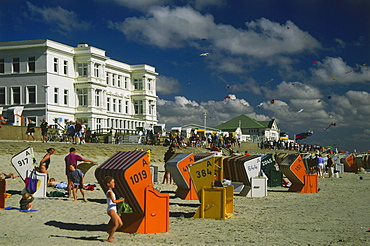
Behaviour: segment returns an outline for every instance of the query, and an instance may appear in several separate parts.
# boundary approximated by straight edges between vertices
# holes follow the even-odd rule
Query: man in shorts
[[[32,137],[34,142],[35,140],[36,142],[35,136],[34,136],[36,124],[30,119],[29,118],[28,122],[26,134],[27,134],[27,139],[28,143],[30,141],[30,137]]]

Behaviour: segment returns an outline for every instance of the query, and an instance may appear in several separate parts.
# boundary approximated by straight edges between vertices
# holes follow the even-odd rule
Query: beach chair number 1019
[[[131,180],[133,185],[134,185],[147,178],[147,174],[145,170],[141,170],[143,171],[137,173],[130,177],[130,181]]]

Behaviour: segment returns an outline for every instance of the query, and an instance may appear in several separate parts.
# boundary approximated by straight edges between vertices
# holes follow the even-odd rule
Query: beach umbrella
[[[329,149],[333,149],[335,148],[331,146],[327,146],[325,148]]]
[[[97,165],[99,164],[97,163],[93,163],[83,162],[85,163],[80,163],[78,166],[78,170],[79,168],[82,172],[82,173],[86,174],[86,173],[92,166]]]
[[[280,137],[280,140],[289,140],[289,138],[285,137]]]

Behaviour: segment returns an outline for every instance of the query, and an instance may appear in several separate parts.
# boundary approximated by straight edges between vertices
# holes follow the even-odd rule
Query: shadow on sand
[[[88,231],[104,231],[105,233],[107,225],[105,224],[99,224],[95,225],[89,224],[68,223],[63,222],[59,221],[52,220],[52,221],[45,222],[45,225],[57,227],[57,228],[67,230]]]

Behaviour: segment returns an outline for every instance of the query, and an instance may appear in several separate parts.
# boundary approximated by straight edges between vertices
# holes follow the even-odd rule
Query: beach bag
[[[133,213],[133,211],[129,204],[125,202],[121,202],[117,203],[117,213],[120,217],[122,213]],[[121,199],[123,198],[118,198]]]
[[[49,197],[64,197],[65,195],[65,193],[64,192],[56,191],[51,191],[49,195]]]
[[[38,180],[34,171],[32,171],[30,177],[25,179],[26,187],[27,194],[28,193],[33,194],[37,191],[41,184],[41,180]]]

